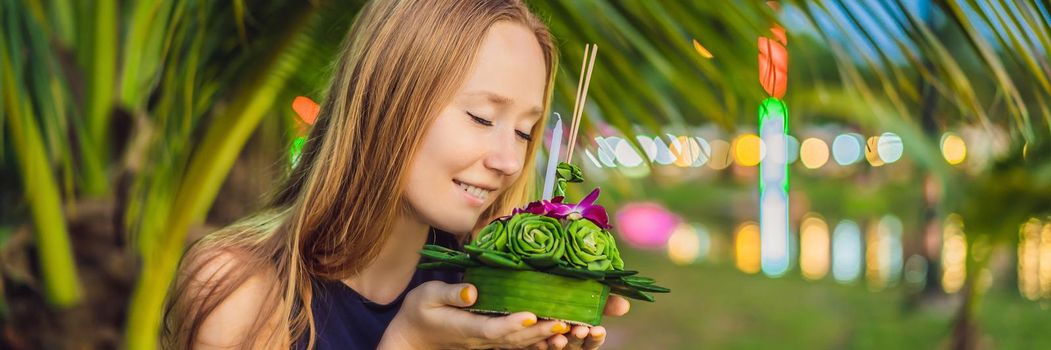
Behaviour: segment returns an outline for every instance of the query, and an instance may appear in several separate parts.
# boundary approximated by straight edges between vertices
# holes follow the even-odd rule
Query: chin
[[[431,226],[454,235],[458,237],[462,237],[470,234],[474,230],[475,221],[465,220],[457,220],[453,222],[448,221],[444,222],[437,222]]]

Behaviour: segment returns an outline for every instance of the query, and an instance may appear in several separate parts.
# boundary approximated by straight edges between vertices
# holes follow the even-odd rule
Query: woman
[[[472,285],[459,283],[459,274],[416,270],[419,249],[428,241],[457,248],[490,219],[526,202],[533,182],[533,160],[548,109],[557,55],[546,27],[518,0],[381,0],[365,5],[349,32],[319,116],[297,166],[267,209],[241,222],[202,238],[186,253],[169,300],[165,329],[165,346],[172,348],[338,348],[342,349],[521,348],[596,348],[604,342],[604,328],[573,327],[557,321],[540,321],[526,311],[501,317],[480,316],[459,309],[472,304],[478,294]],[[609,300],[606,314],[621,315],[627,311],[627,301],[616,297]]]

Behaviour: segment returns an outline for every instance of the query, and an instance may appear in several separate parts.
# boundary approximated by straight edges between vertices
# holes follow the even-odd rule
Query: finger
[[[589,327],[585,326],[581,326],[573,326],[571,331],[565,335],[568,341],[567,346],[568,349],[580,349],[583,345],[585,338],[589,336],[590,331]]]
[[[548,344],[546,340],[547,339],[540,341],[533,344],[528,347],[527,349],[534,350],[547,350],[548,348]]]
[[[508,341],[513,344],[518,344],[524,346],[545,340],[555,335],[563,334],[570,331],[571,328],[563,322],[559,321],[541,321],[535,325],[511,334],[507,336]]]
[[[630,304],[627,299],[620,296],[614,295],[610,295],[605,306],[604,311],[604,315],[609,316],[621,316],[627,313],[630,309]]]
[[[558,350],[565,349],[568,344],[568,341],[565,335],[559,334],[551,336],[548,340],[549,349]]]
[[[599,348],[604,343],[606,334],[606,330],[601,326],[590,328],[590,332],[588,336],[585,340],[582,349],[587,350],[595,350]]]
[[[430,281],[420,285],[424,299],[424,305],[433,307],[450,305],[448,306],[464,307],[472,305],[475,301],[477,297],[477,289],[472,285],[467,283],[449,284],[439,281]]]
[[[479,338],[492,341],[503,342],[512,334],[528,329],[537,324],[537,319],[535,315],[529,312],[519,312],[507,316],[499,317],[485,317],[486,319],[479,330],[473,335]],[[522,343],[517,343],[519,346],[531,343],[532,342],[524,342]]]

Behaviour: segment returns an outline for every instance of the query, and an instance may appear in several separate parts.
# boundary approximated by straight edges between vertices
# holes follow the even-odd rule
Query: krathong
[[[420,254],[425,258],[419,268],[464,270],[463,281],[475,285],[478,291],[477,301],[467,310],[489,314],[507,314],[527,310],[541,318],[561,320],[569,323],[595,326],[601,324],[604,307],[610,293],[645,301],[654,301],[653,293],[668,293],[669,289],[656,285],[654,279],[637,276],[638,272],[627,269],[618,249],[606,209],[596,203],[601,191],[597,187],[577,203],[566,201],[566,184],[583,182],[583,174],[579,168],[567,162],[558,163],[557,168],[551,169],[554,162],[549,162],[549,173],[555,173],[558,180],[544,185],[554,197],[538,200],[516,209],[509,215],[497,218],[481,229],[475,238],[460,251],[436,245],[426,245]],[[586,95],[578,93],[578,102],[571,127],[568,154],[571,159],[575,136]],[[591,66],[585,66],[588,79],[581,82],[586,90],[594,60],[591,55]],[[560,120],[556,130],[561,129]]]

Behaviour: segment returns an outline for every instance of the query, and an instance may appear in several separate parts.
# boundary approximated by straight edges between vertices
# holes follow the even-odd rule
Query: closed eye
[[[493,125],[492,121],[479,117],[474,115],[469,112],[465,113],[472,118],[476,123],[486,126],[491,126]]]
[[[521,131],[517,131],[516,129],[516,134],[521,138],[527,142],[532,140],[532,135],[529,134]]]

